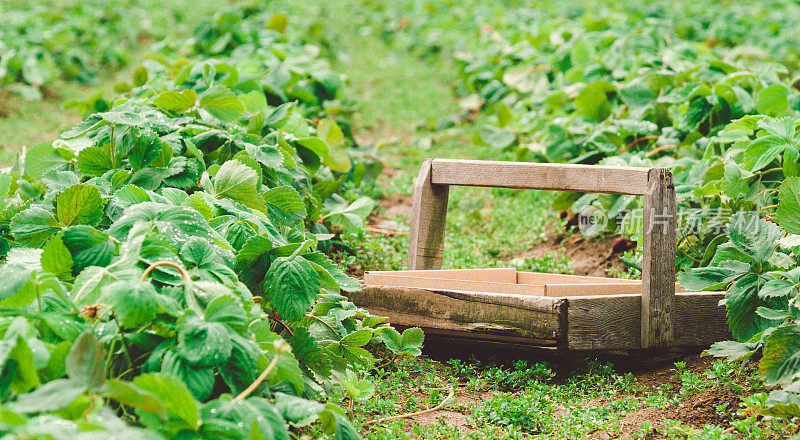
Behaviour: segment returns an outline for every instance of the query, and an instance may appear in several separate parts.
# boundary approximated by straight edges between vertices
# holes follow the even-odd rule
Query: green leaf
[[[773,84],[761,90],[758,95],[757,104],[757,111],[762,114],[775,115],[785,112],[788,108],[788,101],[789,89],[785,86],[781,84]]]
[[[365,220],[372,212],[376,205],[375,201],[368,197],[361,197],[348,205],[340,204],[330,211],[325,217],[329,218],[332,223],[337,224],[342,224],[347,231],[356,232],[363,229]]]
[[[743,360],[751,356],[755,353],[755,344],[743,343],[735,341],[721,341],[713,344],[707,353],[713,356],[720,357],[725,357],[730,362],[735,362]]]
[[[204,366],[217,366],[227,361],[231,353],[232,345],[228,330],[225,325],[217,322],[207,322],[194,318],[180,326],[178,337],[178,351],[191,365]]]
[[[104,356],[102,346],[96,339],[92,330],[88,329],[81,334],[73,344],[66,358],[66,371],[71,380],[75,381],[90,390],[97,390],[102,387],[105,382],[105,377]]]
[[[345,138],[340,128],[336,122],[329,118],[326,118],[321,120],[317,128],[317,135],[330,147],[335,147],[344,144]]]
[[[238,300],[231,296],[226,295],[222,295],[212,300],[206,307],[205,312],[205,320],[209,322],[219,322],[225,324],[238,331],[246,329],[249,323],[246,311]]]
[[[724,265],[717,267],[713,266],[688,269],[678,275],[678,281],[683,289],[694,291],[698,291],[712,289],[723,289],[732,281],[745,274],[749,270],[750,264],[731,260],[724,262]]]
[[[168,156],[163,159],[165,163],[168,163],[171,157],[171,148],[164,149],[157,133],[151,130],[141,130],[140,136],[134,142],[126,156],[134,172],[140,171],[157,160],[163,151],[166,151]]]
[[[790,281],[782,279],[770,279],[762,286],[758,293],[760,298],[766,298],[785,297],[792,293],[795,285]]]
[[[789,177],[780,185],[779,194],[779,201],[775,218],[779,225],[785,229],[790,233],[795,234],[800,234],[800,178],[796,177]]]
[[[64,244],[61,234],[49,240],[44,247],[41,257],[41,265],[43,270],[52,273],[62,280],[72,280],[72,271],[74,264],[72,256],[69,250]]]
[[[768,306],[772,308],[787,308],[786,300],[776,299],[766,301],[758,299],[758,292],[767,280],[760,276],[750,273],[741,278],[727,291],[725,296],[729,326],[734,337],[741,342],[748,341],[755,335],[773,326],[778,325],[778,321],[768,320],[758,315],[756,311],[759,306]]]
[[[197,210],[187,207],[154,202],[142,202],[126,210],[125,214],[114,222],[108,230],[108,235],[120,241],[125,240],[132,229],[138,224],[143,222],[153,224],[165,238],[176,247],[181,248],[188,238],[194,236],[212,239],[212,230],[206,220]]]
[[[574,102],[580,114],[593,121],[599,122],[605,119],[610,113],[610,104],[607,98],[605,86],[599,83],[593,83],[583,88],[575,99]]]
[[[378,334],[388,348],[395,354],[405,354],[415,356],[421,355],[421,350],[424,339],[424,334],[422,330],[418,328],[410,328],[405,330],[402,335],[393,328],[386,327],[379,330]]]
[[[514,143],[516,139],[516,135],[511,131],[502,129],[492,126],[486,126],[479,130],[478,135],[481,141],[490,146],[500,149],[506,148]]]
[[[11,232],[17,244],[36,248],[40,247],[52,236],[61,230],[61,226],[54,216],[44,208],[32,206],[16,214],[12,219],[10,226]]]
[[[765,383],[770,386],[788,382],[799,377],[800,377],[800,328],[794,324],[790,324],[781,326],[775,329],[766,340],[763,352],[763,356],[759,364],[762,377],[765,379]]]
[[[754,172],[760,171],[768,165],[780,155],[786,148],[790,146],[786,141],[775,135],[767,135],[754,140],[750,143],[745,151],[744,158],[744,165],[749,171]]]
[[[133,83],[134,87],[140,87],[146,84],[148,80],[148,73],[147,69],[143,66],[139,66],[134,69],[133,76]]]
[[[69,187],[56,197],[56,210],[58,219],[63,225],[68,226],[77,224],[94,225],[98,223],[104,214],[103,210],[104,202],[98,189],[94,186],[83,184],[77,184]]]
[[[761,219],[757,214],[740,212],[733,216],[728,232],[728,236],[732,244],[739,250],[759,264],[763,264],[768,261],[777,247],[777,243],[783,234],[779,226],[774,223]]]
[[[145,125],[146,121],[144,117],[132,111],[108,111],[110,112],[99,113],[95,114],[104,120],[114,125],[128,126],[141,127]]]
[[[83,271],[86,267],[93,266],[98,266],[105,267],[110,263],[115,251],[114,243],[110,240],[107,234],[90,226],[82,225],[77,225],[66,229],[63,233],[62,239],[64,246],[68,249],[71,254],[74,265],[73,273],[77,274]]]
[[[90,176],[101,176],[106,172],[115,168],[111,150],[109,143],[101,147],[88,147],[83,149],[78,153],[77,166],[81,172]]]
[[[41,178],[44,172],[51,169],[62,170],[68,168],[69,162],[72,158],[73,153],[61,148],[58,149],[49,144],[42,143],[35,146],[25,153],[25,175],[36,179]]]
[[[197,100],[197,96],[195,92],[187,89],[179,92],[175,91],[167,91],[162,93],[155,98],[153,102],[155,106],[165,110],[177,113],[182,113],[193,108]]]
[[[213,86],[202,94],[199,101],[199,105],[213,116],[223,121],[230,122],[239,120],[243,115],[245,111],[245,107],[232,91],[222,86]]]
[[[160,416],[161,417],[166,417],[166,410],[164,406],[154,395],[139,388],[133,384],[116,379],[109,379],[104,385],[99,394],[104,397],[112,399],[121,404],[146,411]]]
[[[17,373],[12,380],[11,389],[15,392],[21,394],[29,391],[40,384],[36,368],[34,365],[34,354],[22,335],[18,335],[14,346],[8,355],[7,360],[14,361],[17,366]]]
[[[257,146],[253,144],[249,144],[245,147],[247,152],[255,159],[267,168],[276,169],[282,165],[284,161],[283,155],[277,147],[269,145],[263,145]]]
[[[274,219],[281,223],[288,225],[292,225],[302,220],[307,215],[302,196],[293,188],[289,186],[280,186],[275,188],[272,188],[264,193],[262,199],[267,209],[267,213]]]
[[[285,320],[294,321],[306,315],[311,309],[320,291],[320,282],[318,276],[310,263],[303,258],[299,257],[281,257],[274,260],[266,275],[266,294],[272,308]]]
[[[309,425],[315,421],[317,417],[323,410],[325,406],[317,402],[305,399],[288,394],[279,392],[275,394],[275,405],[276,409],[292,426],[299,427],[304,427]]]
[[[258,191],[258,173],[250,167],[237,160],[229,160],[222,165],[214,176],[213,183],[204,175],[203,187],[216,198],[228,198],[249,207],[263,211],[267,210],[266,209],[264,198]]]
[[[174,350],[169,350],[164,356],[161,366],[161,373],[172,375],[180,379],[187,387],[195,399],[203,401],[207,399],[213,391],[216,378],[215,370],[211,367],[205,368],[193,366]]]
[[[12,405],[13,410],[22,413],[43,413],[58,410],[64,408],[81,396],[87,389],[86,385],[78,381],[69,379],[58,379],[47,383],[33,392],[32,393],[20,395]]]
[[[33,278],[34,272],[30,269],[20,266],[12,264],[6,264],[0,267],[0,277],[3,281],[0,285],[0,305],[7,307],[23,307],[28,305],[35,297],[34,279]]]
[[[178,378],[171,376],[155,373],[138,375],[133,381],[136,386],[154,395],[164,406],[168,414],[179,418],[185,422],[191,429],[195,429],[198,425],[199,421],[199,411],[196,402],[187,388]]]
[[[274,30],[280,33],[284,33],[288,24],[288,16],[281,13],[279,13],[272,16],[265,27],[268,29]]]
[[[119,281],[107,285],[102,288],[103,296],[110,305],[113,310],[116,317],[122,327],[132,329],[151,322],[156,317],[156,313],[158,309],[157,292],[155,288],[150,282],[132,283],[124,281]]]

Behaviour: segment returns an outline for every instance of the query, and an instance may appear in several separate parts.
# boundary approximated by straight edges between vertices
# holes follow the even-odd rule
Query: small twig
[[[369,421],[362,424],[362,426],[367,426],[372,424],[385,422],[398,419],[413,417],[424,414],[436,411],[443,407],[454,397],[455,393],[455,389],[451,389],[450,394],[444,399],[436,406],[425,410],[382,418]]]
[[[280,357],[280,353],[276,353],[275,356],[270,363],[254,382],[249,386],[241,393],[232,399],[230,403],[234,403],[245,398],[251,394],[266,378],[276,366]]]
[[[398,236],[408,236],[410,232],[402,231],[395,231],[387,229],[377,227],[369,225],[365,225],[363,230],[370,232],[377,233],[385,235]]]
[[[735,429],[736,428],[732,426],[728,428],[727,428],[721,432],[721,434],[725,434],[733,432]]]

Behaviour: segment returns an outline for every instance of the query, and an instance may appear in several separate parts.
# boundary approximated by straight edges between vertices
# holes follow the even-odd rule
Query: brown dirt
[[[623,252],[635,247],[635,243],[614,236],[606,237],[585,237],[581,235],[573,235],[553,229],[548,234],[546,241],[521,254],[515,255],[514,258],[540,258],[549,253],[565,254],[573,264],[575,274],[578,275],[606,277],[608,269],[615,268],[621,271],[627,270],[628,266],[618,258]]]
[[[664,438],[664,420],[673,420],[698,428],[711,424],[724,428],[729,426],[733,411],[737,410],[742,397],[726,386],[716,386],[685,398],[678,407],[664,409],[652,407],[647,407],[626,415],[620,422],[621,431],[612,433],[601,431],[593,433],[590,438],[597,440],[626,439],[638,432],[644,423],[649,423],[654,429],[643,437],[651,440]],[[644,386],[646,390],[652,390],[668,383],[671,392],[676,392],[681,388],[681,383],[671,362],[655,368],[651,368],[634,373],[638,383]],[[714,359],[697,354],[678,359],[686,363],[686,370],[699,373],[708,369]],[[728,413],[721,414],[717,412],[717,407],[727,404]]]
[[[10,99],[10,94],[8,91],[0,90],[0,118],[7,118],[14,114],[18,108],[18,104],[14,100]]]

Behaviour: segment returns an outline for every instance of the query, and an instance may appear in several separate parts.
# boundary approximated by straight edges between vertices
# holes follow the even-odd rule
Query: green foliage
[[[2,435],[24,436],[44,416],[55,423],[44,432],[86,439],[110,431],[133,438],[289,438],[289,427],[316,423],[333,439],[359,438],[342,409],[324,402],[335,387],[367,397],[369,382],[353,373],[374,363],[368,345],[384,343],[378,332],[391,330],[384,321],[355,306],[339,293],[360,287],[322,253],[333,229],[360,230],[375,202],[349,189],[379,169],[351,156],[354,144],[349,128],[349,106],[341,101],[342,80],[291,30],[286,17],[267,12],[260,6],[234,6],[197,26],[190,42],[165,41],[145,65],[134,70],[132,83],[119,85],[120,96],[67,131],[56,142],[32,147],[9,172],[0,174],[0,239],[3,285],[0,289],[0,366],[3,370],[0,398],[16,423],[0,425]],[[422,340],[419,330],[408,330],[402,354],[418,354]],[[107,35],[108,44],[126,44]]]
[[[681,283],[693,289],[712,289],[727,288],[725,303],[732,333],[739,340],[715,343],[708,353],[735,361],[749,360],[755,353],[763,353],[759,362],[761,376],[767,385],[783,385],[783,390],[771,392],[763,413],[787,417],[800,415],[800,408],[794,402],[798,401],[798,388],[800,373],[800,360],[797,355],[800,344],[800,332],[796,320],[800,311],[797,307],[798,290],[797,285],[800,280],[797,257],[800,243],[787,240],[786,228],[792,228],[800,219],[800,211],[795,210],[797,177],[790,177],[781,185],[778,224],[766,221],[754,215],[739,214],[734,217],[727,235],[728,241],[717,246],[709,266],[687,270],[678,276]]]

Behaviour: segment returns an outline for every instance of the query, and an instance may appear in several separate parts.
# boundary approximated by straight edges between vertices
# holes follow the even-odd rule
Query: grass
[[[353,403],[353,415],[366,439],[564,439],[607,438],[602,434],[617,435],[624,429],[625,417],[644,408],[657,408],[666,411],[677,410],[683,400],[707,390],[724,388],[736,393],[757,393],[735,407],[723,405],[710,410],[719,412],[720,419],[729,421],[734,432],[722,433],[723,428],[708,425],[697,427],[669,419],[661,427],[645,421],[638,430],[628,428],[630,438],[768,439],[781,438],[797,431],[798,425],[783,421],[761,419],[746,408],[758,408],[765,396],[754,371],[739,375],[733,366],[718,360],[705,369],[691,370],[678,363],[672,368],[669,387],[649,387],[631,373],[617,373],[610,364],[593,361],[586,362],[569,378],[557,378],[548,363],[520,361],[504,364],[475,360],[454,359],[443,363],[421,358],[400,360],[386,368],[374,371],[372,379],[376,385],[374,394]],[[376,420],[435,407],[452,391],[455,395],[436,416],[394,419],[383,423],[369,423]],[[344,406],[349,406],[349,399],[340,394],[333,397]],[[663,437],[653,437],[652,429],[660,428]]]

